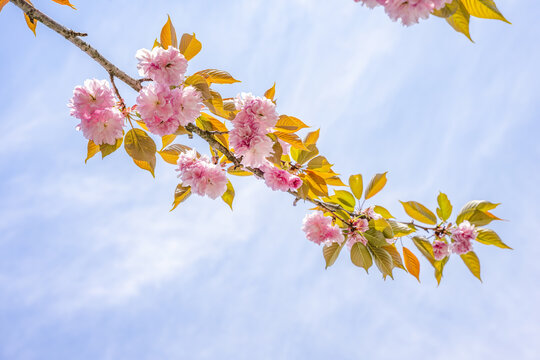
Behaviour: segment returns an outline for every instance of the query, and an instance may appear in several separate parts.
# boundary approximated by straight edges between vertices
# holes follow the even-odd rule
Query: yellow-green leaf
[[[169,211],[173,211],[179,204],[187,199],[191,194],[191,187],[189,186],[183,186],[182,184],[178,184],[175,190],[174,196],[174,200],[172,206],[173,206],[171,210]]]
[[[161,45],[164,49],[166,49],[170,46],[177,48],[178,48],[178,44],[176,32],[174,27],[171,21],[170,16],[168,16],[168,19],[161,31],[160,37]]]
[[[500,20],[510,24],[511,23],[507,20],[505,18],[498,9],[494,1],[492,0],[460,0],[469,13],[471,15],[479,18],[492,19]]]
[[[392,268],[393,270],[393,264],[391,255],[382,247],[378,247],[372,246],[368,243],[368,247],[372,255],[376,265],[382,274],[384,279],[386,279],[386,276],[390,276],[393,280]]]
[[[387,172],[380,174],[376,174],[371,180],[365,192],[365,199],[368,199],[372,197],[382,190],[387,182],[387,180],[386,176]]]
[[[420,270],[420,264],[418,259],[408,248],[404,247],[403,248],[403,256],[405,264],[406,267],[409,273],[413,276],[420,282],[419,276]]]
[[[354,211],[354,206],[355,208],[356,202],[354,196],[349,191],[343,190],[334,190],[335,195],[334,195],[336,200],[347,210],[350,211]]]
[[[341,179],[337,176],[334,175],[327,178],[325,178],[325,180],[328,185],[337,186],[347,186],[347,185],[343,183]]]
[[[392,258],[392,263],[394,268],[400,268],[398,269],[406,270],[405,265],[404,267],[403,262],[401,256],[396,247],[394,244],[389,244],[382,247],[389,253]]]
[[[162,148],[160,149],[164,150],[163,149],[174,141],[177,135],[173,134],[169,134],[171,135],[166,135],[162,136]]]
[[[294,148],[301,150],[309,150],[302,142],[300,138],[295,134],[291,133],[286,133],[278,131],[277,131],[272,134],[276,135],[279,139],[288,143]]]
[[[202,48],[202,45],[200,41],[196,39],[194,32],[192,35],[188,34],[183,34],[180,44],[179,49],[186,59],[189,60],[198,54]]]
[[[96,154],[100,151],[100,149],[99,145],[97,145],[91,140],[88,141],[87,150],[87,156],[85,160],[85,163]]]
[[[143,130],[139,129],[130,129],[125,136],[124,147],[126,151],[133,159],[141,161],[145,161],[151,163],[152,159],[155,162],[156,145],[152,138]]]
[[[361,199],[363,191],[363,179],[361,174],[356,174],[358,175],[351,175],[349,178],[349,185],[354,196],[359,200]]]
[[[450,216],[451,216],[453,207],[448,199],[447,195],[441,192],[440,192],[437,198],[437,201],[439,206],[436,210],[437,214],[441,220],[446,221],[447,221]]]
[[[426,224],[433,225],[437,224],[437,220],[436,215],[423,205],[417,202],[413,201],[404,202],[400,201],[405,210],[408,215],[414,219]]]
[[[165,162],[175,165],[177,164],[178,158],[181,152],[182,153],[191,150],[191,148],[187,146],[179,144],[173,144],[158,152]]]
[[[455,12],[450,16],[446,18],[447,23],[451,26],[457,31],[465,35],[471,42],[473,41],[470,35],[469,29],[470,15],[466,8],[465,8],[461,2],[457,3],[459,5]]]
[[[219,84],[230,84],[235,83],[240,81],[235,79],[232,75],[227,72],[222,70],[212,69],[205,69],[207,70],[202,70],[195,73],[204,77],[207,81],[210,84],[214,83]]]
[[[372,226],[373,224],[371,220],[370,223],[370,228],[362,234],[368,240],[368,244],[377,247],[384,247],[384,246],[388,245],[388,243],[385,237],[382,232],[375,230],[376,229]]]
[[[343,246],[344,242],[340,246],[339,244],[334,242],[335,243],[333,243],[329,245],[325,245],[323,248],[323,255],[325,259],[326,265],[325,269],[333,265],[338,257],[341,250]]]
[[[373,211],[378,214],[382,216],[383,218],[388,219],[394,218],[389,211],[385,208],[381,206],[374,206]]]
[[[309,127],[299,119],[295,117],[285,115],[281,115],[278,120],[275,126],[276,130],[279,130],[280,132],[289,133],[295,132],[301,129]]]
[[[443,18],[447,18],[451,16],[458,10],[459,6],[459,0],[454,0],[450,3],[444,5],[441,9],[435,10],[432,11],[432,14],[439,17]]]
[[[387,219],[387,221],[390,225],[394,234],[394,237],[400,237],[408,235],[414,232],[415,230],[410,227],[406,224],[396,221],[389,219]]]
[[[154,169],[155,169],[156,160],[154,157],[152,160],[148,161],[143,161],[135,159],[132,159],[137,166],[144,170],[146,170],[150,172],[153,177],[155,177]]]
[[[309,188],[313,191],[315,195],[320,196],[328,196],[328,188],[326,182],[323,178],[312,171],[307,170],[306,175],[303,180],[307,182],[309,186]]]
[[[323,156],[319,155],[308,162],[310,163],[307,164],[307,168],[311,170],[315,170],[318,172],[327,172],[331,171],[331,166],[332,168],[333,164],[330,164],[327,159]]]
[[[242,169],[241,167],[236,167],[235,165],[228,167],[227,171],[229,174],[237,176],[250,176],[254,174],[250,172]]]
[[[372,266],[373,262],[371,255],[368,250],[366,246],[359,242],[352,245],[350,253],[351,260],[354,265],[361,267],[365,269],[366,273],[368,273],[368,269]]]
[[[102,158],[103,158],[117,150],[122,144],[123,140],[123,138],[121,137],[117,139],[115,145],[105,144],[100,145],[99,147],[102,154]]]
[[[481,243],[489,245],[493,245],[504,249],[512,249],[512,248],[505,244],[500,238],[497,233],[490,229],[482,228],[478,228],[476,229],[478,234],[476,240]]]
[[[274,82],[273,86],[264,93],[264,96],[268,99],[272,100],[273,102],[275,95],[275,89],[276,83]]]
[[[432,245],[428,240],[424,238],[419,236],[416,236],[412,238],[413,242],[418,249],[427,260],[433,265],[434,265],[435,261]]]
[[[229,204],[230,209],[233,210],[232,204],[234,199],[235,193],[232,183],[231,184],[230,179],[227,184],[227,189],[221,198],[228,206]]]
[[[468,252],[468,253],[460,255],[461,258],[472,274],[476,277],[481,281],[482,281],[480,271],[480,263],[478,258],[476,254],[472,251]]]
[[[185,79],[184,82],[186,85],[190,85],[197,89],[205,100],[209,100],[213,98],[213,95],[211,91],[207,80],[202,75],[198,74],[193,74]],[[221,101],[221,96],[220,99]]]

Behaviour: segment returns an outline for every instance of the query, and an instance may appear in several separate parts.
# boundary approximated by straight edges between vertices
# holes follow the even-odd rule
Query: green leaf
[[[382,190],[387,182],[387,180],[386,176],[387,172],[380,174],[376,174],[371,180],[365,192],[365,199],[368,199],[372,197]]]
[[[389,244],[383,247],[388,253],[389,253],[392,258],[392,263],[394,268],[399,268],[403,270],[406,270],[405,265],[404,267],[403,262],[401,256],[397,250],[394,244]]]
[[[437,220],[436,215],[423,205],[417,202],[413,201],[404,202],[400,201],[406,213],[411,217],[416,220],[426,224],[433,225],[437,224]]]
[[[378,247],[372,246],[368,243],[368,247],[373,257],[374,262],[382,274],[384,279],[386,279],[386,276],[390,276],[393,280],[392,268],[393,270],[393,264],[391,255],[382,247]]]
[[[373,262],[371,255],[367,248],[362,243],[358,242],[352,245],[350,253],[352,263],[357,266],[365,269],[366,273],[368,273],[368,269],[372,266]]]
[[[434,257],[432,245],[426,238],[418,236],[416,236],[412,238],[413,242],[418,249],[422,254],[430,263],[430,264],[434,265],[435,261],[436,261]]]
[[[511,23],[507,20],[505,18],[498,9],[494,1],[492,0],[460,0],[461,2],[470,14],[471,15],[479,18],[492,19],[500,20],[509,24]]]
[[[457,31],[465,35],[471,42],[473,41],[470,35],[469,29],[470,15],[466,8],[465,8],[461,2],[459,2],[459,5],[454,14],[446,18],[447,23],[451,26]]]
[[[127,132],[124,142],[124,147],[126,151],[133,159],[141,161],[151,162],[153,160],[155,164],[156,143],[148,135],[144,130],[138,129],[132,129]]]
[[[438,285],[439,285],[443,275],[444,266],[445,266],[449,259],[448,255],[447,257],[443,258],[443,260],[437,261],[434,262],[433,267],[435,268],[435,272],[434,275],[437,281]]]
[[[233,210],[232,204],[234,199],[235,193],[233,186],[230,180],[229,180],[227,184],[227,188],[226,192],[221,196],[222,200]]]
[[[493,245],[504,249],[512,249],[512,248],[505,244],[500,238],[497,233],[490,229],[482,228],[478,228],[476,229],[478,234],[476,240],[481,243],[489,245]]]
[[[173,205],[172,209],[169,211],[173,211],[179,204],[187,199],[191,194],[191,187],[189,186],[183,186],[182,184],[178,184],[175,190]]]
[[[117,139],[115,145],[105,144],[100,145],[99,147],[102,154],[102,158],[103,158],[117,150],[122,144],[123,140],[123,138],[121,137]]]
[[[394,236],[394,234],[391,226],[387,220],[383,218],[379,218],[381,219],[373,219],[369,221],[370,226],[374,228],[376,230],[382,232],[383,236],[387,239],[392,239]]]
[[[385,237],[382,232],[376,230],[371,226],[372,224],[370,223],[370,227],[367,231],[363,233],[363,236],[368,240],[368,244],[377,247],[382,247],[388,245],[388,242],[387,242]]]
[[[326,263],[326,265],[325,269],[326,269],[334,264],[340,253],[342,248],[345,243],[345,241],[340,245],[334,242],[330,245],[325,245],[323,248],[323,255],[325,259]]]
[[[389,211],[385,208],[381,206],[374,206],[373,211],[378,214],[382,216],[383,218],[388,219],[394,218]]]
[[[492,203],[487,201],[479,200],[475,200],[467,203],[461,210],[457,217],[456,221],[457,225],[466,220],[473,224],[477,226],[483,226],[488,224],[494,220],[502,220],[497,217],[488,211],[496,208],[499,204]]]
[[[437,198],[437,201],[439,206],[436,210],[437,214],[442,221],[447,221],[450,216],[451,216],[453,207],[448,199],[447,195],[441,192],[440,192]]]
[[[394,234],[394,237],[400,237],[408,235],[416,231],[408,225],[404,223],[396,221],[389,219],[387,219],[387,221],[390,225]]]
[[[349,185],[354,196],[359,200],[362,198],[363,188],[363,179],[361,174],[356,174],[358,175],[351,175],[349,178]]]
[[[420,270],[420,264],[418,259],[408,248],[404,247],[403,248],[403,256],[405,264],[406,267],[408,272],[413,276],[420,282],[419,276]]]
[[[472,274],[476,277],[482,282],[480,271],[480,263],[478,258],[476,254],[472,251],[468,252],[468,253],[460,255],[461,258]]]

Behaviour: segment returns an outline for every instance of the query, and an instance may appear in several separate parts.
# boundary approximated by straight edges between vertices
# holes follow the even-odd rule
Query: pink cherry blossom
[[[473,250],[472,240],[475,240],[477,236],[477,232],[474,225],[470,224],[469,221],[465,220],[457,227],[451,229],[452,237],[454,241],[452,244],[452,252],[459,254],[464,254],[469,252]]]
[[[273,143],[267,135],[266,137],[267,132],[265,128],[261,128],[261,124],[253,117],[241,111],[233,121],[234,128],[229,133],[229,141],[236,154],[243,157],[241,162],[246,166],[257,167],[262,165],[266,162],[265,158],[271,155]]]
[[[361,2],[366,6],[369,8],[373,8],[377,6],[382,5],[387,1],[385,0],[353,0],[356,2]]]
[[[68,104],[71,109],[71,115],[80,119],[89,119],[94,111],[101,110],[114,107],[116,102],[114,93],[106,80],[88,79],[84,81],[84,85],[75,87],[73,92],[73,96]]]
[[[353,227],[350,234],[349,233],[347,244],[350,249],[354,243],[359,242],[365,245],[367,244],[367,239],[361,234],[369,229],[369,223],[367,219],[362,218],[358,218],[352,221]]]
[[[442,8],[447,3],[451,2],[453,0],[387,0],[382,4],[385,8],[385,11],[393,21],[401,20],[403,25],[408,26],[418,23],[419,19],[427,19],[434,10]]]
[[[441,260],[450,255],[450,247],[446,242],[438,240],[433,241],[433,251],[435,260]]]
[[[325,216],[321,211],[317,211],[305,216],[303,223],[302,229],[306,234],[307,239],[319,245],[322,243],[331,243],[333,242],[342,243],[344,239],[341,229],[336,225],[332,225],[332,219]]]
[[[175,98],[174,107],[178,112],[180,124],[184,126],[195,122],[196,118],[200,116],[203,107],[202,102],[202,96],[198,90],[191,86],[186,87],[182,88],[180,97]]]
[[[363,214],[369,218],[374,220],[381,219],[382,217],[382,216],[374,211],[374,207],[372,206],[363,210],[362,213]]]
[[[150,51],[151,50],[145,49],[137,50],[136,57],[139,62],[137,65],[138,71],[140,76],[151,79],[164,86],[177,86],[181,84],[188,66],[188,62],[178,49],[170,46],[167,50],[160,47],[156,47]]]
[[[114,108],[106,108],[101,110],[95,110],[89,117],[81,119],[81,122],[78,127],[82,130],[83,136],[98,145],[106,144],[113,145],[115,144],[117,139],[123,137],[124,116],[120,111]]]
[[[260,168],[264,173],[265,184],[275,191],[277,190],[282,191],[287,191],[291,189],[296,189],[302,185],[302,180],[298,177],[289,173],[288,171],[278,168],[268,163],[264,165]]]
[[[169,87],[160,85],[156,83],[152,83],[142,88],[137,99],[137,109],[140,114],[143,121],[151,132],[161,136],[172,134],[177,130],[180,124],[179,107],[174,105],[181,103],[182,91],[180,88],[170,89]]]
[[[263,128],[270,128],[275,126],[279,117],[274,103],[270,99],[253,96],[251,93],[242,93],[235,98],[235,105],[237,109],[244,112],[248,115],[254,117],[257,121],[261,123]]]
[[[220,197],[226,192],[228,180],[225,173],[219,165],[212,164],[207,156],[203,156],[199,157],[194,149],[179,155],[178,162],[178,168],[176,169],[179,173],[178,177],[181,178],[183,185],[191,187],[192,192],[201,196],[205,195],[213,199]]]

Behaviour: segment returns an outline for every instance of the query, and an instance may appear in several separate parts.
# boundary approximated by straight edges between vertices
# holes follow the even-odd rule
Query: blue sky
[[[26,28],[20,10],[8,4],[0,15],[2,55],[0,98],[0,198],[0,359],[359,359],[429,358],[440,359],[538,359],[540,324],[538,274],[540,251],[535,233],[540,210],[539,130],[540,62],[538,4],[499,0],[499,7],[513,24],[475,19],[470,26],[475,45],[435,17],[409,29],[389,21],[380,8],[372,11],[350,1],[295,0],[161,1],[74,1],[77,11],[42,0],[34,4],[69,27],[89,33],[88,41],[127,72],[136,75],[134,54],[140,47],[150,47],[169,13],[178,32],[196,32],[204,50],[190,63],[189,71],[216,67],[230,72],[243,83],[219,88],[228,96],[246,90],[261,94],[276,81],[279,112],[298,117],[321,131],[320,148],[344,177],[357,172],[367,177],[389,170],[387,188],[372,200],[405,219],[398,200],[417,200],[433,208],[438,191],[445,191],[457,209],[473,198],[503,203],[495,213],[508,221],[492,225],[513,251],[477,245],[484,283],[477,281],[457,258],[449,261],[442,284],[437,287],[428,263],[422,262],[421,284],[405,272],[396,272],[396,281],[383,281],[374,268],[369,277],[344,257],[325,272],[320,248],[305,240],[299,226],[309,206],[292,206],[291,198],[251,179],[233,178],[237,194],[233,213],[223,203],[193,196],[171,214],[168,210],[177,181],[172,167],[159,163],[155,179],[135,166],[122,150],[102,161],[97,157],[84,164],[86,144],[65,107],[73,88],[89,77],[106,78],[104,71],[76,48],[41,25],[36,39]],[[204,143],[182,139],[185,144],[205,150]],[[134,102],[135,94],[122,85],[124,97]]]

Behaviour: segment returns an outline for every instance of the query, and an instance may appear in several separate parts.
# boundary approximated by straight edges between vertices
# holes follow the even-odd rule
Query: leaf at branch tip
[[[437,214],[442,221],[447,221],[450,216],[451,216],[453,207],[452,206],[446,194],[440,192],[437,198],[437,201],[439,206],[436,210]]]
[[[469,13],[471,15],[480,18],[500,20],[509,24],[511,24],[501,13],[493,0],[460,0]]]
[[[186,59],[189,60],[198,54],[202,48],[202,45],[200,41],[196,39],[194,32],[192,35],[188,34],[183,34],[180,44],[179,49]]]
[[[173,211],[179,204],[187,199],[191,194],[191,187],[189,186],[184,186],[180,183],[181,184],[178,184],[175,190],[174,197],[173,206],[171,210],[169,211]]]
[[[480,263],[478,258],[476,254],[472,251],[468,252],[468,253],[460,255],[461,258],[465,264],[472,274],[476,277],[482,282],[480,271]]]
[[[204,77],[207,81],[210,84],[214,83],[219,84],[230,84],[235,83],[240,81],[235,79],[232,75],[227,72],[222,70],[212,69],[205,69],[207,70],[202,70],[195,73]]]
[[[406,267],[409,273],[413,276],[420,282],[419,276],[420,270],[420,264],[418,259],[408,248],[404,247],[403,248],[403,256],[405,264]]]
[[[350,187],[352,192],[356,198],[356,199],[360,200],[362,196],[363,190],[363,179],[361,174],[356,174],[358,175],[351,175],[349,178],[349,185]]]
[[[361,267],[365,269],[366,273],[368,273],[369,268],[372,266],[373,262],[371,255],[366,246],[359,242],[352,245],[350,253],[351,260],[354,265]]]
[[[154,157],[152,160],[148,161],[143,161],[135,159],[133,159],[134,163],[139,167],[144,170],[148,170],[155,179],[155,175],[154,171],[156,162],[156,160]]]
[[[391,219],[396,217],[392,216],[390,212],[385,208],[377,205],[378,206],[374,206],[373,211],[378,214],[382,216],[385,219]]]
[[[309,149],[305,146],[301,140],[296,134],[290,133],[285,133],[280,131],[276,131],[277,132],[274,132],[275,136],[276,136],[283,141],[288,143],[293,147],[299,150],[301,150],[308,151]]]
[[[274,101],[275,93],[275,91],[276,83],[274,82],[273,86],[264,93],[264,97],[273,101]]]
[[[435,225],[437,222],[436,215],[423,205],[417,202],[413,201],[404,202],[400,201],[406,213],[412,218],[423,223],[431,225]]]
[[[377,194],[377,193],[383,189],[387,182],[387,180],[386,176],[387,172],[380,174],[376,174],[371,180],[365,192],[365,199],[368,199],[372,197]]]
[[[292,133],[297,131],[301,129],[309,127],[299,119],[294,117],[285,115],[281,115],[278,120],[275,126],[276,130],[278,130],[281,132],[288,133]]]
[[[326,264],[325,269],[326,269],[334,264],[337,259],[345,241],[340,245],[334,242],[330,245],[324,245],[323,250],[323,255],[325,259]]]
[[[229,180],[227,184],[227,189],[225,193],[221,197],[224,202],[228,205],[229,205],[230,209],[233,210],[232,204],[234,199],[235,193],[233,186],[230,180]]]
[[[99,146],[100,150],[102,154],[102,159],[107,156],[114,152],[122,145],[123,139],[122,137],[121,137],[117,139],[115,144],[113,145],[107,144],[103,144]]]
[[[164,49],[166,49],[170,46],[177,48],[178,48],[178,44],[176,32],[174,27],[171,21],[170,16],[168,16],[168,19],[161,31],[160,37],[161,45]]]
[[[470,18],[470,14],[460,1],[459,6],[457,10],[456,10],[454,14],[446,18],[447,23],[451,26],[458,32],[463,34],[472,42],[474,42],[470,36],[469,27]]]
[[[51,0],[59,4],[68,6],[75,10],[76,10],[75,6],[72,5],[69,0]]]
[[[86,162],[100,151],[100,147],[97,145],[91,140],[88,141],[87,150],[87,156],[85,160],[85,163],[88,163]]]
[[[478,228],[476,229],[478,233],[476,240],[481,243],[488,245],[492,245],[505,249],[512,249],[512,248],[505,244],[500,238],[497,233],[490,229],[482,228]]]

